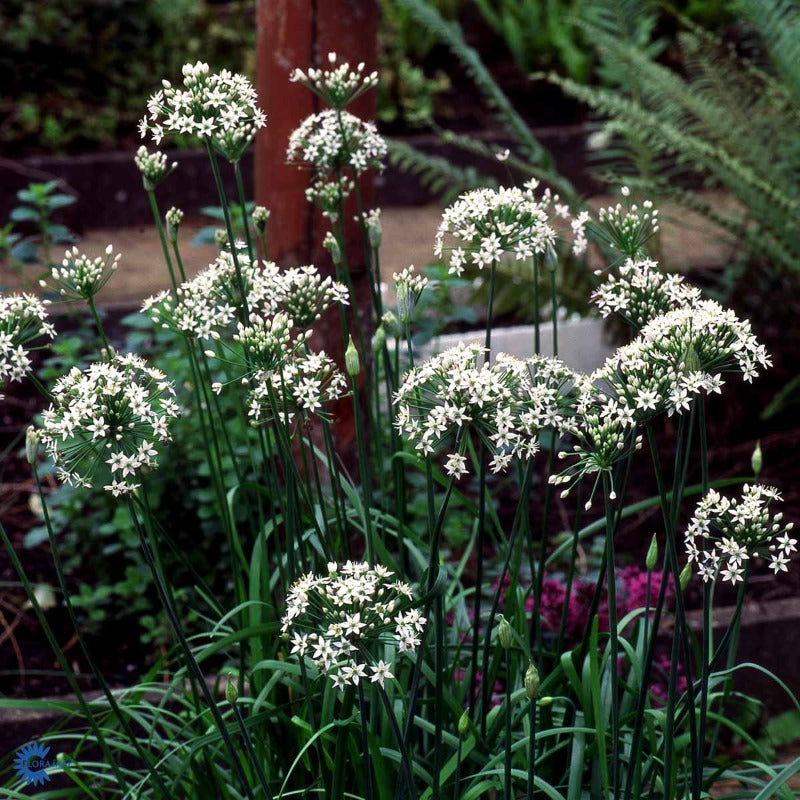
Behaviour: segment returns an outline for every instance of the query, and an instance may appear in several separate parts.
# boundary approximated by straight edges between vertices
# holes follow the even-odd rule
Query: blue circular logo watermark
[[[60,769],[72,766],[74,762],[67,758],[47,759],[51,747],[40,742],[32,742],[25,745],[16,753],[13,764],[15,771],[19,778],[30,785],[37,786],[50,781],[51,777],[46,770],[53,767]]]

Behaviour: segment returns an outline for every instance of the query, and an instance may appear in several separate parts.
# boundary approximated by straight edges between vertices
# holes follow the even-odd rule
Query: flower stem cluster
[[[392,679],[391,662],[376,657],[376,650],[382,658],[388,648],[400,652],[412,652],[419,646],[426,619],[411,605],[413,594],[410,586],[393,578],[393,573],[382,566],[371,567],[367,564],[349,561],[342,565],[328,564],[328,575],[306,574],[294,583],[288,595],[281,630],[290,643],[292,653],[301,658],[309,657],[322,673],[332,678],[335,687],[342,689],[349,685],[357,686],[363,678],[383,686],[386,679]]]
[[[734,584],[743,581],[745,562],[759,556],[770,557],[769,567],[775,574],[788,571],[789,556],[797,550],[797,540],[790,536],[794,523],[783,523],[781,513],[771,514],[769,510],[770,503],[781,500],[776,488],[760,485],[744,485],[742,497],[729,499],[712,490],[699,502],[685,535],[685,546],[690,562],[696,562],[703,582],[716,581],[719,577]]]

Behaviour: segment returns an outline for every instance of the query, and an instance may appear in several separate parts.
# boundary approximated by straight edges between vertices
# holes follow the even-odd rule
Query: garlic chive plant
[[[326,214],[325,257],[313,265],[275,264],[268,255],[268,226],[283,210],[255,207],[249,220],[238,161],[266,121],[247,79],[197,63],[185,66],[180,87],[166,81],[150,101],[141,129],[158,143],[173,133],[197,137],[208,151],[226,223],[216,260],[190,280],[183,269],[181,209],[161,210],[157,193],[175,168],[163,153],[137,152],[171,287],[143,301],[140,324],[154,344],[146,359],[109,343],[95,302],[120,261],[110,248],[98,259],[69,250],[48,281],[65,299],[87,302],[102,343],[94,360],[67,370],[48,390],[38,384],[31,352],[55,336],[44,302],[31,295],[0,296],[0,381],[33,379],[47,406],[28,434],[27,447],[62,595],[86,664],[104,697],[89,701],[2,526],[0,534],[77,702],[68,724],[52,734],[75,747],[60,797],[170,798],[464,798],[702,800],[721,776],[743,784],[742,797],[789,797],[786,782],[800,765],[774,766],[730,713],[741,607],[753,573],[786,573],[797,550],[791,523],[772,510],[781,496],[756,476],[712,480],[705,407],[771,365],[749,324],[680,277],[665,274],[646,248],[658,228],[658,211],[623,188],[621,201],[592,219],[536,184],[470,191],[447,208],[432,248],[454,275],[470,264],[489,271],[485,338],[422,359],[413,339],[429,283],[411,267],[395,274],[396,304],[387,309],[381,289],[379,209],[364,208],[360,182],[367,171],[380,169],[387,149],[372,123],[351,115],[351,102],[374,87],[378,77],[331,54],[326,65],[292,73],[328,107],[302,122],[287,143],[288,158],[312,171],[307,197]],[[107,493],[124,503],[174,643],[137,688],[113,690],[99,669],[63,570],[50,490],[43,492],[39,473],[45,458],[73,491]],[[540,351],[539,329],[524,360],[492,351],[493,302],[501,259],[522,259],[549,277],[550,297],[536,299],[536,320],[550,318],[557,350],[559,253],[585,251],[591,239],[613,253],[592,298],[603,316],[618,315],[629,326],[630,340],[589,376]],[[159,512],[188,486],[203,498],[190,553],[175,544],[172,519]],[[620,521],[646,509],[659,509],[655,536],[648,517],[642,563],[623,566],[616,548]],[[244,236],[237,241],[220,176],[223,167],[234,171]],[[723,582],[735,585],[738,608],[732,619],[715,620],[714,591]],[[630,476],[653,473],[657,496],[632,503]],[[745,759],[721,750],[723,728],[752,743]],[[321,320],[338,319],[342,340],[314,348]],[[697,635],[689,629],[686,601],[701,593],[702,626]],[[194,565],[207,553],[221,579],[212,590]],[[362,236],[355,251],[344,233],[353,204]],[[368,283],[369,307],[354,303],[358,273]],[[6,787],[10,798],[23,795],[13,780]],[[603,553],[587,571],[588,551]]]

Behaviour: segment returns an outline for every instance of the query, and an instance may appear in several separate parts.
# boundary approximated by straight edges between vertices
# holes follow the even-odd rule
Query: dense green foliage
[[[0,73],[4,76],[0,103],[0,145],[6,155],[22,152],[61,151],[116,146],[135,137],[135,128],[152,85],[153,73],[178,78],[183,63],[200,59],[210,62],[213,66],[251,73],[255,62],[255,0],[236,0],[223,4],[199,0],[5,0],[0,6]]]

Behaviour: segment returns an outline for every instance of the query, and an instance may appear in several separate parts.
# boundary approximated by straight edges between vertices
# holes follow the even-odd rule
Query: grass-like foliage
[[[154,137],[195,134],[206,147],[217,183],[225,230],[216,260],[193,278],[184,274],[180,210],[160,211],[157,188],[174,168],[161,153],[137,155],[172,287],[144,301],[140,326],[159,332],[148,358],[117,351],[104,328],[95,297],[119,259],[92,259],[70,249],[47,282],[88,305],[98,336],[94,358],[40,387],[49,405],[27,435],[26,452],[39,492],[62,599],[100,695],[85,695],[4,529],[0,535],[75,698],[52,704],[66,715],[44,739],[55,755],[39,797],[122,798],[480,798],[703,798],[720,779],[738,780],[740,798],[791,798],[787,785],[800,763],[775,764],[736,713],[750,701],[733,688],[733,674],[756,666],[735,663],[741,610],[752,569],[787,570],[797,542],[778,512],[779,491],[759,483],[759,455],[748,478],[717,481],[709,473],[705,399],[769,367],[769,357],[746,321],[660,269],[645,253],[658,224],[657,211],[624,188],[619,202],[592,221],[537,184],[468,190],[445,211],[433,248],[455,277],[468,265],[486,273],[489,292],[484,340],[425,357],[415,345],[416,316],[431,286],[410,268],[395,276],[395,305],[385,309],[380,277],[381,214],[362,205],[360,176],[380,166],[386,149],[372,126],[344,111],[351,100],[374,87],[377,78],[330,55],[325,65],[292,74],[328,107],[298,124],[287,151],[310,172],[309,198],[329,222],[326,264],[287,269],[268,260],[269,210],[246,205],[238,161],[265,121],[247,80],[197,64],[184,66],[182,85],[166,83],[150,101],[142,130]],[[138,548],[171,631],[169,653],[135,686],[121,690],[104,679],[69,589],[41,472],[47,464],[76,491],[100,491],[115,499],[126,516],[124,547]],[[589,376],[539,352],[539,324],[527,360],[492,350],[494,302],[506,258],[525,263],[549,290],[541,305],[559,307],[558,253],[583,251],[592,237],[621,255],[593,297],[603,314],[618,314],[630,327],[631,341]],[[0,299],[0,373],[6,381],[35,379],[28,352],[55,334],[39,299],[21,294]],[[194,434],[184,482],[203,503],[196,544],[219,553],[213,585],[192,569],[192,542],[161,514],[173,439]],[[659,522],[643,563],[624,567],[615,546],[621,521],[645,510],[659,510]],[[723,631],[714,627],[714,589],[723,581],[738,587],[736,612]],[[658,494],[632,504],[627,489],[633,470],[652,473]],[[690,629],[683,596],[692,580],[702,585],[702,626]],[[219,176],[230,164],[237,177],[241,238]],[[15,775],[7,755],[6,797],[30,797],[24,771]],[[720,746],[732,733],[750,746],[738,761]],[[362,235],[355,249],[345,231],[354,211]],[[655,436],[663,416],[672,417],[672,442]],[[555,492],[565,498],[565,520],[554,520]],[[312,333],[322,329],[328,353],[314,349]]]

